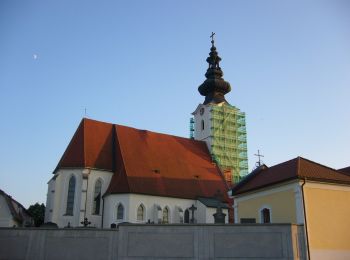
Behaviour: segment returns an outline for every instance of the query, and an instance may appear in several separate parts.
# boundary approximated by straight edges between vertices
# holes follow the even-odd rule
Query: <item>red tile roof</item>
[[[345,174],[350,176],[350,166],[345,168],[339,169],[338,170],[338,171]]]
[[[228,188],[223,176],[218,167],[213,163],[205,142],[169,135],[151,132],[118,125],[101,122],[89,119],[83,119],[55,170],[62,168],[93,168],[107,170],[114,172],[112,179],[108,188],[106,194],[121,193],[135,193],[193,199],[199,197],[213,197],[219,189],[222,194],[227,194]]]
[[[295,179],[304,179],[332,183],[341,183],[350,185],[350,176],[341,173],[336,170],[301,157],[296,158],[270,167],[264,165],[256,169],[232,189],[232,194],[236,195],[268,186],[287,181]]]

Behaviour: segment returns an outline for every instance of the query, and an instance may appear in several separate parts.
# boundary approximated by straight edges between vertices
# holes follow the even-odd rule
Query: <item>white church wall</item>
[[[197,203],[198,219],[198,223],[214,223],[214,215],[218,209],[210,207],[206,207],[204,204],[199,201]],[[223,213],[226,214],[225,219],[225,223],[226,223],[230,222],[228,220],[229,215],[228,214],[228,209],[222,209]]]
[[[206,221],[206,206],[200,202],[198,200],[196,204],[197,210],[197,223],[209,223],[207,222]],[[210,222],[213,223],[213,222],[214,221]]]
[[[118,224],[124,222],[130,222],[129,219],[129,200],[130,194],[109,194],[111,195],[107,195],[104,199],[104,204],[103,223],[103,227],[106,228],[110,228],[110,225],[114,223],[114,224]],[[117,208],[120,203],[124,208],[124,211],[123,218],[119,220],[117,220]]]
[[[49,181],[48,185],[47,204],[48,205],[47,210],[48,214],[45,218],[45,222],[54,222],[60,227],[66,227],[69,222],[72,227],[81,226],[81,222],[86,216],[91,223],[91,226],[101,227],[102,219],[102,200],[101,198],[100,210],[100,214],[93,214],[92,210],[93,208],[93,200],[95,184],[98,179],[102,181],[102,186],[101,190],[103,195],[107,189],[112,176],[112,172],[98,170],[82,169],[61,169],[56,172],[56,178]],[[73,175],[76,179],[74,199],[73,215],[71,216],[66,214],[67,201],[69,181]]]
[[[101,180],[102,184],[101,191],[101,196],[105,193],[111,180],[113,173],[108,171],[94,170],[95,169],[89,170],[87,169],[83,172],[88,175],[88,179],[85,179],[85,184],[83,189],[88,191],[86,193],[82,193],[83,196],[81,202],[82,200],[81,207],[80,216],[81,222],[86,216],[91,223],[90,226],[97,227],[102,227],[102,218],[103,202],[102,197],[100,203],[100,210],[99,214],[94,214],[93,208],[95,185],[98,180]]]
[[[55,182],[55,197],[54,208],[53,213],[54,217],[52,222],[54,222],[60,227],[65,227],[69,224],[74,227],[79,226],[80,222],[79,216],[80,214],[81,192],[82,188],[82,169],[62,169],[57,172],[58,175]],[[76,181],[75,185],[74,202],[73,211],[73,215],[66,215],[67,201],[68,193],[69,181],[72,176],[74,176]]]
[[[203,204],[199,203],[195,200],[166,197],[137,194],[111,194],[106,196],[104,200],[105,205],[104,208],[104,215],[103,228],[109,228],[111,224],[115,223],[116,224],[123,222],[138,223],[145,223],[149,221],[151,222],[158,223],[158,218],[162,219],[163,208],[168,207],[169,211],[169,223],[181,223],[184,211],[193,205],[196,205],[195,217],[198,223],[214,223],[214,218],[207,215],[213,212],[209,210],[207,214],[206,208]],[[137,221],[137,208],[142,204],[145,209],[145,217],[143,221]],[[124,218],[121,220],[117,220],[117,206],[121,203],[124,207]],[[161,210],[157,216],[155,209],[155,205],[159,206]],[[178,209],[181,208],[182,212]],[[214,208],[213,215],[215,212]]]
[[[195,112],[193,113],[195,122],[195,131],[194,136],[196,140],[202,140],[206,142],[209,149],[210,151],[211,147],[211,136],[210,138],[211,132],[211,105],[204,105],[200,104],[197,108]],[[204,122],[204,129],[202,129],[202,119]],[[201,113],[201,109],[204,109],[202,116]]]
[[[48,222],[52,220],[52,214],[54,207],[55,189],[55,179],[53,178],[52,177],[48,183],[48,187],[46,204],[45,213],[45,222]]]
[[[112,172],[98,170],[82,169],[61,169],[56,174],[56,178],[49,181],[48,188],[47,208],[49,212],[45,220],[56,223],[60,227],[65,227],[69,223],[71,227],[82,226],[81,222],[86,216],[91,223],[90,226],[99,227],[109,228],[112,223],[118,224],[123,222],[138,223],[145,223],[149,221],[155,223],[162,223],[163,209],[167,206],[169,217],[169,223],[182,223],[184,211],[193,205],[196,205],[195,218],[197,223],[214,223],[213,213],[217,212],[215,208],[208,208],[196,200],[136,194],[109,194],[100,202],[100,214],[94,214],[93,209],[95,182],[100,179],[102,183],[101,194],[105,194],[112,177]],[[75,176],[76,180],[74,203],[73,215],[67,215],[66,212],[69,181],[71,176]],[[124,208],[124,214],[122,219],[117,220],[117,205],[122,204]],[[144,208],[144,220],[137,220],[137,209],[142,204]],[[227,210],[224,210],[227,215]],[[102,214],[104,219],[102,220]]]

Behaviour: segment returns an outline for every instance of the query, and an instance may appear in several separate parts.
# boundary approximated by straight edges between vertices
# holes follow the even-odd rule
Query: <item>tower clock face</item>
[[[204,110],[203,106],[200,110],[200,115],[203,115],[204,114]]]

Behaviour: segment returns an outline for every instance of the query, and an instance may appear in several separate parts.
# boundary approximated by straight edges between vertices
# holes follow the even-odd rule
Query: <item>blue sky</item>
[[[47,182],[84,114],[85,107],[89,118],[165,133],[188,137],[190,113],[205,99],[196,90],[203,81],[207,65],[205,60],[209,52],[211,31],[216,32],[216,45],[222,60],[221,64],[225,79],[231,83],[232,91],[226,96],[229,102],[246,112],[247,120],[249,165],[251,170],[256,161],[254,154],[259,149],[264,155],[263,161],[270,166],[298,156],[302,156],[334,168],[349,166],[350,128],[349,119],[350,73],[350,4],[347,0],[289,1],[272,0],[228,1],[140,1],[49,1],[30,1],[1,0],[0,5],[0,118],[0,188],[25,205],[46,201]]]

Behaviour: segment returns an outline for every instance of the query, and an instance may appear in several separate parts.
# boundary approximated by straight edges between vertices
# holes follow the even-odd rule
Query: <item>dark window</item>
[[[242,218],[240,219],[240,223],[243,223],[241,224],[246,223],[256,223],[256,219],[254,218]]]
[[[202,120],[201,123],[201,130],[204,130],[204,120]]]
[[[117,207],[117,220],[123,220],[124,216],[124,208],[122,204],[119,204]]]
[[[168,224],[169,222],[169,211],[167,207],[166,206],[163,210],[163,216],[162,223],[164,224]]]
[[[67,200],[66,211],[66,215],[73,215],[74,202],[75,190],[75,186],[76,180],[74,176],[71,176],[70,180],[69,181],[68,189]]]
[[[139,205],[138,209],[137,210],[137,221],[144,221],[144,209],[143,205]]]
[[[266,208],[265,208],[263,209],[262,209],[261,213],[262,219],[262,223],[271,223],[270,218],[270,210]]]
[[[190,210],[186,209],[184,215],[184,223],[189,223],[190,216],[189,215],[189,211]]]
[[[95,184],[94,194],[93,209],[93,214],[100,214],[101,194],[102,184],[102,183],[100,179],[98,179]]]

